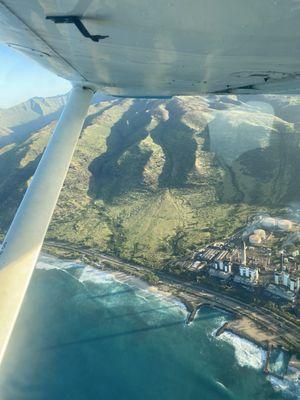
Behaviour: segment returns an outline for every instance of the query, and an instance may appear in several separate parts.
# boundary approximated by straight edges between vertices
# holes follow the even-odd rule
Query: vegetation
[[[300,138],[297,129],[286,115],[278,116],[270,123],[270,115],[246,105],[241,101],[233,101],[231,95],[218,98],[189,97],[158,100],[106,99],[92,106],[78,145],[48,233],[48,239],[55,239],[97,248],[125,259],[159,268],[187,256],[206,243],[219,240],[233,233],[246,222],[247,218],[258,210],[279,214],[285,206],[293,204],[299,200]],[[0,150],[0,228],[2,233],[7,229],[40,158],[55,123],[47,121],[47,125],[22,140],[15,140]],[[276,97],[268,100],[276,104]]]

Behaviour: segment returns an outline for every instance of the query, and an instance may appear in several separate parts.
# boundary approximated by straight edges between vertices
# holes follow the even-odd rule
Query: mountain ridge
[[[297,117],[287,112],[290,102],[296,109],[300,104],[299,99],[290,98],[270,99],[276,105],[262,104],[269,98],[263,96],[247,98],[234,96],[178,97],[166,100],[156,99],[120,99],[103,97],[91,106],[48,232],[48,238],[101,247],[103,251],[142,263],[159,266],[187,255],[205,243],[222,239],[243,225],[248,217],[259,210],[281,215],[287,207],[293,207],[300,199],[299,179],[300,169],[300,139]],[[0,227],[3,232],[7,229],[19,202],[35,169],[55,123],[53,120],[37,131],[33,131],[24,141],[4,146],[0,152]],[[273,116],[271,111],[277,107],[277,115]]]

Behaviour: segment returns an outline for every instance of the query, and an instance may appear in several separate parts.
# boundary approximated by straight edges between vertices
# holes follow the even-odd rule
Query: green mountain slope
[[[64,240],[99,247],[104,251],[143,263],[160,266],[166,262],[183,256],[209,241],[221,239],[245,223],[247,217],[258,210],[264,210],[279,214],[284,207],[296,205],[300,198],[300,134],[298,130],[298,122],[290,111],[291,101],[297,110],[299,99],[268,97],[269,107],[256,102],[267,98],[255,98],[256,103],[249,103],[249,98],[237,98],[233,96],[215,96],[211,97],[190,97],[161,100],[104,99],[92,106],[79,142],[48,233],[48,238]],[[12,143],[0,149],[0,227],[3,232],[7,229],[19,202],[35,169],[55,122],[54,120],[19,143]],[[272,116],[272,106],[276,112],[276,116]]]
[[[33,98],[23,103],[17,105],[8,109],[0,109],[0,147],[15,142],[20,142],[26,139],[30,133],[41,128],[46,125],[54,119],[58,118],[66,102],[67,96],[55,96],[44,99],[39,97]]]

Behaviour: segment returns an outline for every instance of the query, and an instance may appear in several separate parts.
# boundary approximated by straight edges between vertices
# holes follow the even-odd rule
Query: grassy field
[[[108,100],[92,107],[74,155],[48,234],[48,238],[97,247],[103,251],[144,264],[160,267],[171,261],[184,257],[205,244],[226,237],[245,224],[248,217],[259,211],[264,211],[280,214],[300,199],[299,184],[300,162],[299,135],[292,123],[276,118],[276,124],[270,125],[268,117],[262,111],[260,120],[257,111],[242,105],[234,106],[223,99],[224,111],[215,110],[209,100],[201,97],[165,100]],[[40,158],[42,152],[54,126],[54,121],[21,143],[11,144],[0,150],[0,226],[3,233],[8,226]],[[218,119],[222,122],[223,131],[219,132]],[[223,142],[219,144],[221,133]]]

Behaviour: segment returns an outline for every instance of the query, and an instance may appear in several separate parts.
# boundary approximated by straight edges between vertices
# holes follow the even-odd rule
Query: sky
[[[50,72],[32,60],[21,53],[5,45],[0,44],[0,108],[8,108],[36,96],[44,97],[51,96],[68,92],[71,87],[70,83]]]

